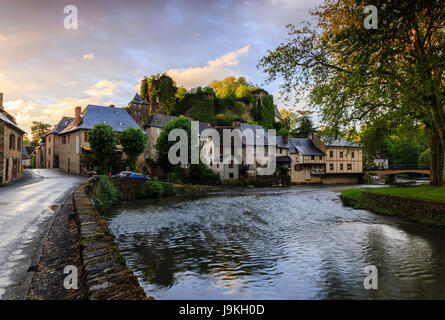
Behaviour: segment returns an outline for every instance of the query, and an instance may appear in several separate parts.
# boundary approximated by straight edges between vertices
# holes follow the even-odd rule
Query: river
[[[201,196],[181,197],[121,205],[106,216],[107,222],[128,265],[134,272],[147,294],[159,299],[405,299],[445,299],[445,231],[429,228],[364,211],[344,207],[339,199],[339,194],[344,187],[320,186],[294,186],[289,188],[234,189]],[[365,289],[363,283],[366,276],[364,268],[371,265],[376,266],[378,274],[378,289]]]

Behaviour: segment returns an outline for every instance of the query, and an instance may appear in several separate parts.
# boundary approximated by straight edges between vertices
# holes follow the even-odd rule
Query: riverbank
[[[375,213],[390,216],[399,217],[424,225],[445,228],[445,187],[434,187],[427,185],[412,187],[394,187],[372,188],[357,188],[347,189],[342,192],[340,197],[344,205],[358,209],[363,209],[371,211]]]

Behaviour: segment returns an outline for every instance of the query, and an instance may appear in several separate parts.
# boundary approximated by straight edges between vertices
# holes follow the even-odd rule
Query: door
[[[18,170],[17,164],[17,160],[13,160],[12,169],[12,179],[16,179],[17,177],[17,168]]]
[[[68,173],[70,173],[70,158],[68,158],[68,167],[67,170],[68,168]]]

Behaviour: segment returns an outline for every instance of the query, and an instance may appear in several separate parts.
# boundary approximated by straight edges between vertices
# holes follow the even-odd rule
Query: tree
[[[32,139],[31,141],[32,145],[38,145],[42,143],[42,137],[48,133],[49,133],[51,129],[51,125],[41,122],[36,121],[32,121],[31,132]]]
[[[101,172],[106,175],[109,171],[109,164],[111,157],[115,151],[117,143],[116,134],[112,127],[106,124],[98,123],[88,133],[88,141],[94,158],[99,164],[101,168]]]
[[[241,98],[245,98],[249,97],[250,90],[258,89],[256,87],[248,83],[244,77],[240,77],[236,78],[232,76],[230,76],[220,81],[218,80],[213,80],[207,87],[214,89],[217,98],[221,98],[236,97]]]
[[[298,127],[293,131],[293,135],[296,137],[302,138],[306,138],[308,134],[308,133],[312,133],[316,132],[316,128],[314,128],[313,122],[309,116],[302,116],[298,121]]]
[[[178,137],[176,141],[169,141],[168,136],[171,131],[175,129],[182,129],[186,131],[189,140],[188,145],[188,149],[190,152],[191,140],[191,121],[185,117],[181,116],[166,123],[162,130],[155,146],[157,154],[158,160],[162,165],[167,170],[171,168],[171,164],[168,158],[168,153],[170,149],[179,139]]]
[[[165,114],[171,114],[174,109],[175,104],[177,100],[176,95],[178,89],[174,81],[171,77],[164,73],[162,74],[153,75],[150,77],[145,77],[141,84],[141,97],[147,97],[149,102],[150,113],[159,112]]]
[[[129,166],[131,171],[136,171],[136,161],[139,155],[144,152],[147,144],[148,139],[146,134],[140,129],[136,129],[134,128],[130,127],[125,130],[119,135],[119,139],[123,149],[123,152],[128,155],[129,159]]]
[[[364,29],[364,2],[352,0],[325,0],[324,4],[311,12],[317,21],[315,26],[307,23],[299,30],[292,25],[288,25],[288,40],[259,61],[258,67],[263,68],[268,75],[268,81],[272,81],[279,77],[285,79],[281,89],[289,93],[308,92],[311,106],[319,110],[322,116],[322,121],[337,132],[359,125],[378,126],[382,123],[391,130],[424,124],[431,134],[431,184],[445,183],[445,173],[442,156],[445,150],[445,112],[444,108],[445,86],[444,76],[445,60],[443,56],[445,45],[445,6],[443,0],[404,0],[400,1],[380,0],[372,2],[378,9],[378,29]]]

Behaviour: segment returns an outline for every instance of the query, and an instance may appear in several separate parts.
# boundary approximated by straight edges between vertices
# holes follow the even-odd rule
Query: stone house
[[[145,152],[145,158],[148,160],[153,160],[157,159],[155,146],[160,135],[162,129],[166,123],[178,117],[168,115],[160,114],[149,114],[146,123],[143,129],[147,136],[148,137],[147,148]]]
[[[59,167],[58,159],[59,157],[60,147],[62,143],[62,139],[59,134],[69,125],[75,120],[71,117],[66,117],[64,116],[52,129],[45,137],[45,168],[51,169]]]
[[[99,169],[92,158],[91,149],[88,140],[88,133],[96,124],[101,123],[109,125],[118,133],[119,133],[130,127],[138,129],[140,128],[135,121],[124,108],[116,108],[113,106],[106,106],[88,105],[82,112],[81,107],[76,107],[74,120],[64,129],[59,134],[61,141],[59,148],[59,166],[60,170],[68,173],[83,175],[89,175]],[[126,170],[125,165],[123,161],[126,156],[122,154],[122,149],[118,145],[116,157],[113,160],[114,166],[111,170],[116,171]],[[137,170],[142,171],[145,164],[143,153],[137,160]]]
[[[130,103],[128,105],[128,111],[133,119],[134,119],[139,126],[141,128],[145,128],[149,123],[150,122],[149,117],[150,116],[149,109],[149,104],[146,98],[142,99],[140,95],[137,92],[134,97]]]
[[[6,111],[3,106],[3,94],[0,92],[0,185],[5,185],[21,177],[23,168],[22,166],[23,138],[25,131],[19,128],[13,116]]]

